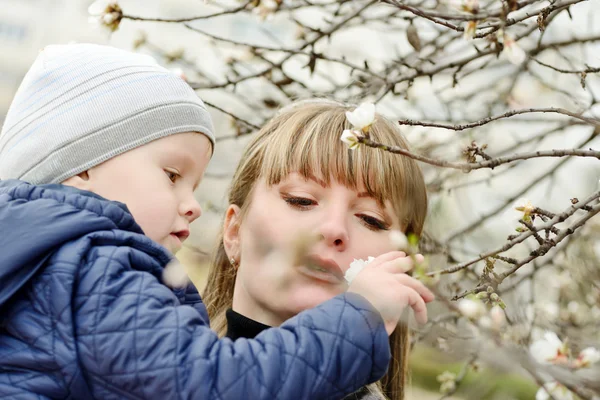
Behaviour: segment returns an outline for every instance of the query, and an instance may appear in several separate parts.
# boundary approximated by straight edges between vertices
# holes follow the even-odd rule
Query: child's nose
[[[186,202],[182,203],[182,209],[181,214],[185,216],[190,223],[202,215],[202,210],[201,206],[198,202],[193,195],[188,197]]]

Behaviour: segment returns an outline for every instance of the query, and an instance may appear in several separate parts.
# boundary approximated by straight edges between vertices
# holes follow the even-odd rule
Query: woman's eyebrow
[[[326,187],[327,187],[326,183],[322,180],[318,178],[311,174],[309,174],[308,177],[311,181],[312,180],[321,186],[325,188]]]

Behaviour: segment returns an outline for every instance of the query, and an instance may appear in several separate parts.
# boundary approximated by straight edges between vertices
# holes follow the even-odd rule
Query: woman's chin
[[[341,291],[329,288],[329,290],[318,287],[310,287],[295,291],[288,299],[290,307],[293,311],[294,315],[307,309],[313,308],[331,299],[341,293]]]

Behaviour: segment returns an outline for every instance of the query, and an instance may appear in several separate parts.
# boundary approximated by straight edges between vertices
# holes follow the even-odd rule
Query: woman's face
[[[242,220],[237,206],[230,206],[225,225],[225,245],[229,255],[240,261],[234,292],[233,309],[242,314],[269,325],[277,325],[305,309],[313,307],[345,291],[348,287],[343,276],[353,259],[364,259],[394,250],[389,238],[389,230],[400,230],[399,221],[390,204],[380,205],[368,195],[363,187],[353,190],[333,180],[327,185],[318,177],[306,179],[301,174],[293,173],[277,184],[270,186],[262,179],[257,182],[251,196],[249,207]],[[293,257],[292,250],[295,244],[307,237],[320,238],[309,246],[306,257]]]

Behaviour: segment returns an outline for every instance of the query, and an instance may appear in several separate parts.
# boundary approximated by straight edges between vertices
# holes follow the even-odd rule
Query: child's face
[[[174,253],[180,249],[184,240],[189,236],[189,224],[200,216],[201,208],[193,194],[201,180],[211,156],[211,144],[204,135],[197,133],[181,133],[159,139],[115,157],[87,171],[85,188],[108,199],[124,202],[147,236],[159,243]]]

